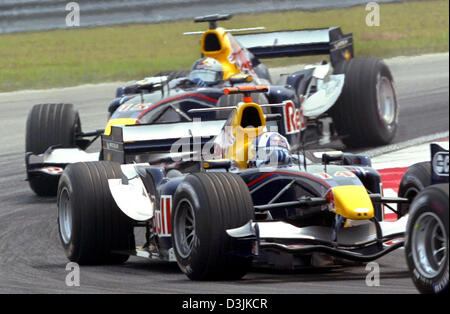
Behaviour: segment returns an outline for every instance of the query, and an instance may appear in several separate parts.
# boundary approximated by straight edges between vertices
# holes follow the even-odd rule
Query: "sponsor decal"
[[[330,175],[324,172],[319,172],[321,173],[314,173],[314,175],[326,180],[328,180],[334,178]]]
[[[352,172],[348,171],[338,171],[336,172],[335,172],[334,176],[352,177],[356,177]]]
[[[150,104],[123,104],[119,109],[120,112],[131,111],[141,111],[146,109],[150,107],[152,105]]]
[[[277,147],[288,148],[287,145],[286,141],[280,136],[274,136],[270,138],[269,143],[269,147]]]
[[[155,210],[154,227],[154,231],[160,236],[171,236],[171,217],[172,199],[172,195],[162,195],[160,199],[160,208]]]
[[[329,189],[326,194],[325,197],[326,197],[328,202],[327,207],[329,211],[334,212],[336,210],[336,206],[334,197],[334,193],[332,189]]]
[[[231,52],[228,57],[228,61],[236,66],[242,73],[247,74],[252,76],[254,80],[258,83],[258,78],[253,68],[245,48],[241,48],[239,44],[232,36],[228,36],[229,41],[231,46]]]
[[[449,176],[449,153],[447,152],[439,152],[435,154],[435,155],[432,162],[433,166],[433,170],[436,175],[439,176]]]
[[[395,244],[402,242],[406,241],[405,240],[404,238],[397,238],[383,243],[383,244],[385,247],[389,247]]]
[[[107,141],[109,142],[106,142],[106,148],[110,150],[118,150],[120,149],[120,145],[117,143],[111,142]]]
[[[349,45],[349,40],[345,38],[345,39],[340,40],[333,43],[333,50],[341,49]]]
[[[296,108],[292,101],[286,101],[284,108],[284,118],[285,128],[286,134],[293,134],[298,133],[306,127],[306,122],[304,117],[302,108]],[[302,104],[304,100],[302,97]]]
[[[300,249],[306,247],[307,247],[307,245],[299,244],[293,244],[291,245],[287,245],[287,248],[292,249]]]
[[[41,169],[40,170],[40,171],[46,173],[50,175],[60,175],[62,174],[64,170],[62,168],[56,167],[45,167]]]

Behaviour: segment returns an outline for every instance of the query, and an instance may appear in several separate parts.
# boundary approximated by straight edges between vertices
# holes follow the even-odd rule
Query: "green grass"
[[[0,35],[0,91],[57,87],[99,82],[138,79],[160,71],[189,69],[193,61],[199,57],[199,36],[183,36],[182,32],[205,29],[205,24],[195,24],[190,20],[176,22],[156,24],[140,24],[124,26],[105,27],[8,34]],[[310,12],[298,11],[244,15],[239,15],[221,25],[231,28],[265,26],[268,31],[277,30],[341,26],[344,32],[353,32],[355,42],[355,52],[357,56],[375,56],[386,57],[448,51],[449,45],[449,0],[434,0],[381,5],[381,27],[369,27],[364,23],[367,13],[364,6],[350,8]],[[264,61],[269,67],[285,65],[301,62],[297,57]]]

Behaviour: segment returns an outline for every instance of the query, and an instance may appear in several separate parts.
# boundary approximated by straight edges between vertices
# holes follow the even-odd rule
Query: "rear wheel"
[[[405,250],[406,258],[412,279],[418,290],[422,293],[444,293],[448,291],[449,271],[449,255],[448,246],[449,224],[449,184],[438,184],[426,188],[418,194],[411,206],[410,214],[407,227]]]
[[[98,162],[77,163],[69,165],[64,172],[59,183],[57,200],[59,233],[62,245],[69,260],[80,264],[115,264],[125,262],[129,257],[129,252],[135,248],[133,229],[133,221],[118,208],[109,190],[108,179],[114,179],[121,178],[120,164],[102,161]],[[119,250],[123,254],[117,254]]]
[[[236,241],[226,234],[226,230],[240,227],[253,218],[253,203],[247,187],[243,180],[238,175],[227,173],[198,173],[187,176],[183,182],[179,185],[174,196],[174,212],[172,216],[173,236],[174,249],[178,264],[183,272],[192,280],[228,280],[239,279],[247,273],[251,265],[251,242],[242,240]]]
[[[343,136],[343,141],[346,146],[354,148],[389,144],[393,139],[397,131],[398,113],[398,105],[392,75],[388,67],[381,59],[372,57],[368,58],[360,58],[343,61],[336,66],[335,71],[336,74],[345,74],[345,82],[342,93],[338,100],[329,111],[339,135]]]
[[[78,112],[72,104],[67,104],[62,103],[58,104],[41,104],[33,106],[27,118],[26,131],[26,137],[25,150],[34,154],[43,154],[50,146],[59,145],[62,147],[74,147],[76,142],[76,134],[81,132],[81,125]],[[58,177],[53,177],[41,175],[34,175],[28,177],[30,187],[38,196],[55,196],[57,191]]]

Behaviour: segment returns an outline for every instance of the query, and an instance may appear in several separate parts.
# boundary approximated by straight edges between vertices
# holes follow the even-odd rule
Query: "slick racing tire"
[[[398,196],[400,197],[409,199],[412,202],[417,195],[424,189],[431,184],[432,179],[431,166],[431,162],[421,162],[413,165],[408,168],[404,174],[401,180],[399,187]],[[410,208],[410,204],[398,204],[398,218],[407,214]]]
[[[133,221],[118,208],[109,190],[108,179],[114,179],[121,178],[121,171],[119,163],[100,161],[96,162],[76,163],[68,166],[61,177],[58,188],[57,204],[58,212],[58,223],[60,239],[66,255],[70,261],[83,265],[98,264],[119,264],[128,261],[130,251],[135,249],[135,243],[133,229]],[[124,254],[116,254],[117,250]]]
[[[407,262],[413,282],[417,288],[422,293],[431,293],[438,294],[448,292],[449,270],[449,255],[448,251],[449,227],[449,184],[438,184],[427,187],[419,193],[412,204],[408,221],[406,233],[405,253]]]
[[[387,65],[379,58],[370,57],[368,58],[359,58],[343,61],[338,64],[335,69],[335,74],[345,74],[345,82],[341,95],[329,112],[334,122],[337,133],[341,136],[344,143],[348,148],[356,148],[389,144],[393,139],[397,131],[398,115],[399,110],[392,75]]]
[[[179,267],[192,280],[236,280],[242,278],[248,271],[251,265],[252,258],[251,253],[251,240],[235,240],[227,234],[225,230],[241,227],[253,219],[254,213],[252,200],[247,187],[242,178],[235,174],[225,173],[195,173],[187,176],[177,189],[173,199],[172,235],[174,250]]]
[[[72,104],[58,103],[60,104],[41,104],[33,106],[28,115],[26,126],[26,139],[25,148],[26,152],[32,153],[37,155],[45,152],[50,146],[59,145],[62,147],[74,147],[77,133],[81,132],[81,125],[78,112]],[[41,175],[34,175],[28,177],[29,184],[32,190],[39,196],[55,196],[57,192],[58,181],[58,177],[54,177]]]

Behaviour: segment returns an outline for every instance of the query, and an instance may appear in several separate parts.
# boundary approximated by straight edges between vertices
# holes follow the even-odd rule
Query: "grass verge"
[[[202,30],[206,25],[195,24],[190,20],[169,23],[133,25],[7,34],[0,35],[0,91],[70,86],[79,84],[138,79],[160,71],[189,69],[194,60],[199,57],[199,37],[182,35],[183,31]],[[342,9],[324,10],[311,12],[295,11],[240,15],[220,25],[231,28],[265,26],[267,30],[278,30],[341,26],[344,32],[353,32],[355,42],[355,52],[357,56],[373,56],[386,57],[448,51],[449,45],[449,0],[433,0],[380,5],[380,27],[368,27],[365,23],[367,13],[364,6]],[[300,62],[298,58],[284,58],[264,61],[269,67],[293,64]]]

